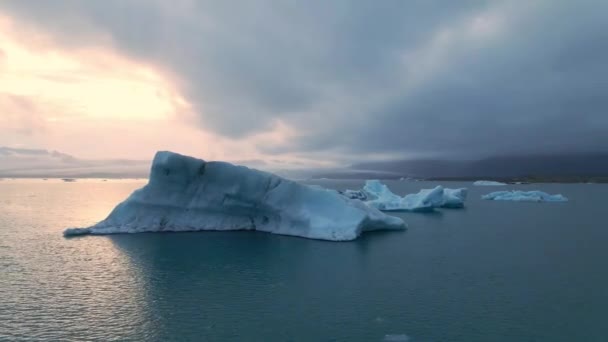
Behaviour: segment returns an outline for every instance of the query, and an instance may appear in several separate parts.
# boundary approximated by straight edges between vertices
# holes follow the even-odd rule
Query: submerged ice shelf
[[[453,189],[445,188],[438,186],[432,189],[424,189],[415,194],[409,194],[402,197],[395,194],[384,184],[377,180],[367,180],[362,190],[346,190],[341,193],[348,198],[362,200],[368,206],[384,211],[414,211],[418,212],[431,211],[435,208],[463,208],[467,195],[467,188]]]
[[[506,201],[531,202],[565,202],[569,200],[561,194],[551,195],[541,191],[496,191],[498,192],[493,192],[481,197],[485,200]]]
[[[387,215],[356,200],[349,199],[331,190],[304,185],[269,173],[221,162],[210,162],[169,152],[158,152],[153,161],[149,183],[117,206],[106,219],[91,227],[66,229],[63,235],[107,234],[170,231],[233,230],[255,230],[279,234],[335,241],[355,240],[362,232],[387,229],[405,229],[405,223],[399,218]]]

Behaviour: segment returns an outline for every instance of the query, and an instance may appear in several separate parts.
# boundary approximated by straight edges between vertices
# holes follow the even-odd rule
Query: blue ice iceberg
[[[466,188],[458,188],[456,189],[444,188],[443,199],[441,206],[443,208],[464,208],[464,203],[467,197],[468,191]]]
[[[493,192],[483,196],[482,195],[482,199],[487,200],[509,201],[528,202],[565,202],[569,200],[561,194],[551,195],[541,191],[496,191],[498,192]]]
[[[348,198],[362,200],[368,206],[384,211],[408,211],[421,212],[432,211],[436,208],[462,208],[467,195],[467,188],[455,189],[450,189],[439,186],[432,189],[424,189],[415,194],[409,194],[402,197],[395,194],[384,184],[377,180],[367,180],[362,190],[346,190],[341,193]]]
[[[356,239],[362,232],[385,229],[405,229],[405,224],[400,218],[389,216],[356,200],[348,199],[334,191],[305,185],[264,172],[223,162],[208,162],[170,152],[158,152],[154,159],[148,184],[134,193],[114,209],[106,219],[91,227],[66,229],[64,235],[106,234],[171,231],[230,230],[252,230],[324,240],[343,241]]]

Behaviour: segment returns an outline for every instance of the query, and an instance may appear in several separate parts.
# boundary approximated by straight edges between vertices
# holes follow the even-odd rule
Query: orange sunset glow
[[[6,16],[0,16],[0,104],[4,113],[0,116],[1,144],[26,148],[44,146],[49,149],[64,151],[86,158],[125,158],[146,159],[151,157],[156,150],[173,149],[210,159],[252,159],[260,157],[254,146],[258,142],[282,141],[289,133],[289,128],[279,123],[274,130],[239,140],[228,140],[205,130],[196,121],[190,105],[171,78],[153,65],[123,55],[113,48],[109,39],[106,46],[83,47],[71,49],[60,46],[44,33],[28,28]]]

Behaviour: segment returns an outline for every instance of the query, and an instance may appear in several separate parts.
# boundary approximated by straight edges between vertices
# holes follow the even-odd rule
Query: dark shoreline
[[[371,179],[392,180],[415,181],[449,181],[472,182],[480,180],[494,181],[501,182],[513,185],[523,185],[537,183],[552,183],[575,184],[587,183],[598,184],[604,184],[608,183],[608,176],[537,176],[515,177],[430,177],[407,177],[389,176],[371,173],[365,177],[360,177],[360,175],[344,174],[340,177],[336,175],[323,175],[306,178],[306,180],[350,180],[357,179],[362,180]],[[114,176],[106,177],[80,176],[69,177],[49,176],[10,176],[1,175],[0,180],[21,179],[39,179],[44,180],[51,179],[55,180],[72,179],[91,179],[114,180],[144,180],[148,177],[118,177]]]
[[[608,183],[608,176],[553,176],[555,177],[547,176],[528,176],[526,177],[507,177],[503,178],[497,177],[439,177],[425,178],[425,180],[434,181],[474,181],[481,180],[496,181],[511,184],[518,184],[547,183]]]

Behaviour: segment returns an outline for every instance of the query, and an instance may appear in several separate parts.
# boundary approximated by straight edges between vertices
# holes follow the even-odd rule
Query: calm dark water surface
[[[64,239],[61,233],[65,227],[90,225],[104,218],[112,208],[145,181],[82,181],[67,184],[59,181],[5,180],[0,182],[0,341],[37,340],[49,341],[122,340],[178,341],[380,341],[392,339],[418,341],[608,341],[608,215],[608,185],[527,185],[506,187],[510,189],[536,189],[568,196],[570,203],[521,203],[481,201],[480,195],[503,188],[473,186],[469,183],[441,182],[448,187],[468,187],[471,193],[465,210],[443,210],[434,214],[398,213],[410,226],[405,232],[369,233],[356,242],[336,243],[250,232],[157,233]],[[441,183],[388,181],[390,188],[400,195]],[[337,189],[361,187],[360,181],[319,181],[315,183]]]

